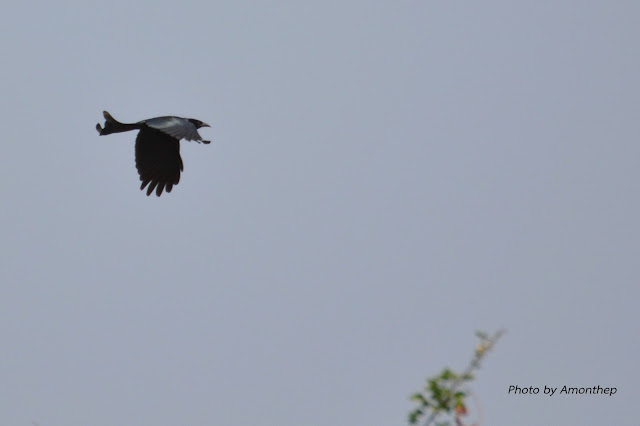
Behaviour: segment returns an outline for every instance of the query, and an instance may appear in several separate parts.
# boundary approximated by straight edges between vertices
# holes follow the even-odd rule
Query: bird
[[[200,143],[209,144],[211,141],[203,140],[197,130],[201,128],[211,126],[199,120],[170,116],[155,117],[128,124],[116,121],[108,111],[102,111],[105,121],[104,128],[98,123],[95,127],[101,136],[135,130],[139,130],[136,140],[135,149],[135,160],[141,183],[140,189],[143,190],[148,185],[146,193],[148,197],[154,190],[159,198],[164,189],[169,194],[174,186],[179,183],[183,164],[180,154],[180,140],[194,141]]]

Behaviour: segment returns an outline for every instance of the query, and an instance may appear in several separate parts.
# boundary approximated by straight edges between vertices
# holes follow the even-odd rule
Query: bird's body
[[[134,123],[121,123],[114,119],[108,112],[104,111],[105,124],[104,128],[99,124],[95,125],[100,135],[105,135],[135,130],[139,130],[136,140],[135,152],[136,156],[136,166],[142,182],[141,189],[148,185],[147,195],[151,194],[155,189],[157,197],[161,195],[162,191],[171,192],[173,186],[178,184],[183,165],[180,155],[180,148],[179,141],[183,139],[207,144],[211,142],[203,140],[197,130],[202,127],[209,127],[209,125],[198,120],[171,116],[158,117],[144,120]]]

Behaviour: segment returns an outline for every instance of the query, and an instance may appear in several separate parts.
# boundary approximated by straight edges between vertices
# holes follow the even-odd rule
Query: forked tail
[[[142,127],[137,123],[131,124],[127,124],[119,122],[112,117],[106,110],[102,113],[105,119],[104,129],[99,123],[95,126],[100,135],[106,135],[114,133],[125,132],[138,129]]]

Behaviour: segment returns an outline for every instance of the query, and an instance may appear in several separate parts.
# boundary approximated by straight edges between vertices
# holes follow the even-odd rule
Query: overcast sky
[[[432,1],[114,2],[15,2],[4,6],[0,19],[2,153],[0,160],[0,424],[10,426],[116,426],[234,425],[303,426],[403,425],[413,404],[407,398],[446,365],[461,370],[473,354],[475,330],[509,330],[483,364],[473,385],[474,419],[491,426],[538,425],[638,424],[640,231],[639,71],[640,5],[637,1]],[[212,145],[181,143],[184,171],[179,185],[159,198],[141,192],[134,160],[134,132],[100,137],[94,129],[105,109],[125,123],[165,114],[196,118],[213,125],[200,132]],[[615,396],[508,396],[508,386],[617,386]]]

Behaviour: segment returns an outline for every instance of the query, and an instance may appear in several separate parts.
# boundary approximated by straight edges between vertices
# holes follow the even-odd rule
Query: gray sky
[[[634,1],[336,2],[114,2],[25,2],[6,5],[0,18],[2,66],[0,117],[2,128],[0,235],[0,425],[74,426],[281,425],[403,425],[412,406],[407,397],[443,367],[464,368],[475,345],[474,330],[509,330],[484,363],[473,388],[485,425],[636,425],[640,357],[638,299],[640,228],[638,149],[640,3]],[[212,145],[181,143],[185,170],[175,191],[158,198],[141,193],[134,161],[134,133],[99,138],[94,128],[104,108],[124,122],[168,114],[197,118],[214,125],[200,132]],[[508,386],[615,386],[616,396],[509,396]]]

